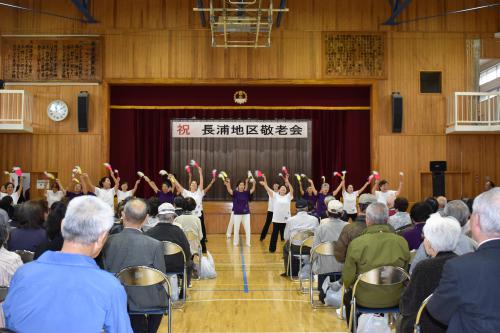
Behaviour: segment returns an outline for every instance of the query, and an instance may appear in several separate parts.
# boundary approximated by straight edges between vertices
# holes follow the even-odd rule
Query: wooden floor
[[[345,322],[338,319],[334,309],[311,310],[308,295],[297,293],[298,284],[280,276],[284,269],[282,261],[282,243],[278,244],[278,251],[274,254],[268,253],[269,237],[261,243],[258,235],[252,235],[252,247],[240,246],[234,247],[231,240],[226,240],[225,235],[209,235],[208,249],[214,258],[218,275],[216,279],[210,280],[193,281],[193,286],[188,291],[188,301],[184,310],[173,310],[173,332],[203,333],[208,332],[347,332]],[[167,333],[167,321],[164,317],[159,333]]]

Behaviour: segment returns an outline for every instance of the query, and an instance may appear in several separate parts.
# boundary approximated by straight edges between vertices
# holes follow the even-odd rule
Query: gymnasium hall
[[[0,9],[0,333],[230,333],[352,332],[357,333],[500,333],[500,186],[500,1],[491,0],[3,0]]]

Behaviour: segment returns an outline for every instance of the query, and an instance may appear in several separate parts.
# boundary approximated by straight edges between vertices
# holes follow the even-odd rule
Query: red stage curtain
[[[140,170],[149,175],[159,185],[161,181],[158,171],[164,169],[177,173],[185,170],[170,170],[170,121],[179,118],[220,119],[312,119],[312,157],[313,177],[319,188],[320,178],[324,174],[328,182],[332,182],[334,171],[347,170],[348,183],[354,185],[356,189],[362,186],[368,177],[370,170],[370,111],[350,110],[335,111],[329,110],[247,110],[240,109],[224,110],[152,110],[130,109],[111,109],[110,161],[114,168],[119,168],[122,179],[130,181],[136,179],[136,171]],[[139,188],[138,195],[149,197],[152,193],[146,183]],[[207,178],[211,168],[208,164],[205,168]],[[334,182],[333,186],[337,186],[339,182],[338,177]],[[136,101],[134,105],[145,105]]]

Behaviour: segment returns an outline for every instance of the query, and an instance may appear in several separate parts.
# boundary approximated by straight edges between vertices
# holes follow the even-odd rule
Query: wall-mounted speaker
[[[421,71],[420,74],[420,93],[441,93],[442,87],[442,73],[439,71]]]
[[[403,117],[403,97],[398,93],[400,92],[393,92],[391,96],[392,119],[392,132],[395,133],[401,133],[402,131]]]
[[[78,110],[78,128],[79,132],[88,132],[88,122],[89,100],[89,93],[86,91],[81,91],[78,96],[78,104],[77,102]]]

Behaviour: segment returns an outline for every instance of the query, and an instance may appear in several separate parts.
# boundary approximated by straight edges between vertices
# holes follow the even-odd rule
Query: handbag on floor
[[[336,308],[341,308],[343,303],[342,296],[342,283],[339,281],[330,282],[330,276],[325,278],[325,279],[322,285],[322,289],[326,296],[325,295],[324,301],[326,305]]]
[[[200,278],[203,279],[211,279],[216,278],[217,274],[215,268],[215,264],[212,256],[207,250],[207,254],[206,256],[202,256],[200,263]]]

